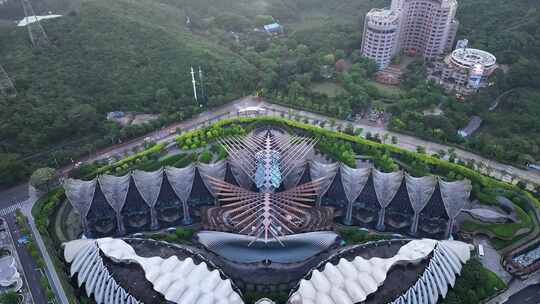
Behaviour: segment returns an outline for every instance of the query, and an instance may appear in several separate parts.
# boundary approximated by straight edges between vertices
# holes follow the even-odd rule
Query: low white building
[[[19,291],[22,287],[23,283],[20,274],[17,269],[16,265],[16,261],[11,255],[0,257],[0,290],[8,290]]]
[[[498,67],[495,56],[487,52],[482,50],[464,47],[455,50],[441,61],[435,62],[433,67],[428,69],[429,74],[428,79],[432,80],[440,84],[449,91],[454,91],[461,94],[470,94],[475,92],[479,89],[488,85],[488,79]]]

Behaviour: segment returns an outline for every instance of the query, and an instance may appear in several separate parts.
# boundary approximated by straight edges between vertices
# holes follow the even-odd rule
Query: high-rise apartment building
[[[402,50],[411,55],[419,55],[428,60],[438,58],[452,49],[459,23],[455,19],[457,0],[393,0],[390,8],[372,10],[366,15],[362,45],[362,55],[375,60],[381,69],[387,66],[395,55]]]

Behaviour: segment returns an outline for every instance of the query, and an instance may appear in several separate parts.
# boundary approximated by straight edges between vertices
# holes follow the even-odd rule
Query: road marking
[[[5,216],[14,212],[15,212],[16,209],[22,209],[25,205],[25,203],[24,202],[20,202],[16,204],[0,210],[0,216]]]

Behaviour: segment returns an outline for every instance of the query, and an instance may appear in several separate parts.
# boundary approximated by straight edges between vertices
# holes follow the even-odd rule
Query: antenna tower
[[[195,101],[198,101],[197,91],[197,87],[195,77],[195,73],[193,67],[191,67],[191,72],[193,88],[193,92]]]
[[[208,99],[205,87],[204,81],[203,72],[200,66],[199,66],[198,70],[199,76],[199,80],[201,88],[201,93],[203,100],[204,103],[207,104]]]
[[[28,22],[27,27],[31,43],[35,47],[46,47],[50,45],[50,42],[46,34],[44,29],[41,24],[36,15],[31,4],[28,0],[21,0],[25,16]]]

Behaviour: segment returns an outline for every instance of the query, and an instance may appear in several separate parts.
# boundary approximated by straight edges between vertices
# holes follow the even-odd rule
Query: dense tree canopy
[[[343,118],[364,113],[370,108],[385,109],[394,115],[391,126],[398,131],[412,132],[424,138],[460,144],[498,160],[519,163],[540,159],[537,118],[540,111],[537,106],[540,66],[540,18],[538,1],[460,0],[457,18],[461,21],[459,38],[468,38],[473,46],[492,52],[507,66],[508,73],[498,72],[493,81],[495,85],[463,103],[454,100],[437,87],[424,81],[424,67],[421,62],[410,65],[400,89],[388,89],[373,83],[376,66],[359,56],[363,17],[370,8],[386,6],[386,1],[268,0],[264,1],[234,0],[113,1],[83,1],[81,7],[75,7],[67,0],[34,1],[38,12],[51,8],[66,15],[62,18],[44,21],[44,26],[54,46],[47,49],[31,49],[25,28],[0,25],[0,56],[19,93],[15,99],[0,98],[0,152],[10,156],[1,160],[0,166],[19,169],[0,172],[0,185],[12,184],[36,168],[44,165],[57,167],[100,148],[147,132],[170,122],[187,118],[201,110],[192,98],[190,66],[203,68],[208,107],[212,107],[257,91],[275,102]],[[160,119],[143,125],[122,127],[105,120],[105,113],[116,110],[160,114]],[[479,115],[486,121],[477,136],[465,142],[455,134],[473,115]],[[526,88],[517,95],[510,95],[495,112],[486,112],[487,108],[499,94],[513,88]],[[275,20],[284,25],[285,34],[273,38],[260,30],[260,26]],[[422,115],[423,110],[438,106],[445,112],[437,117]],[[17,6],[9,6],[6,12],[17,18]]]

